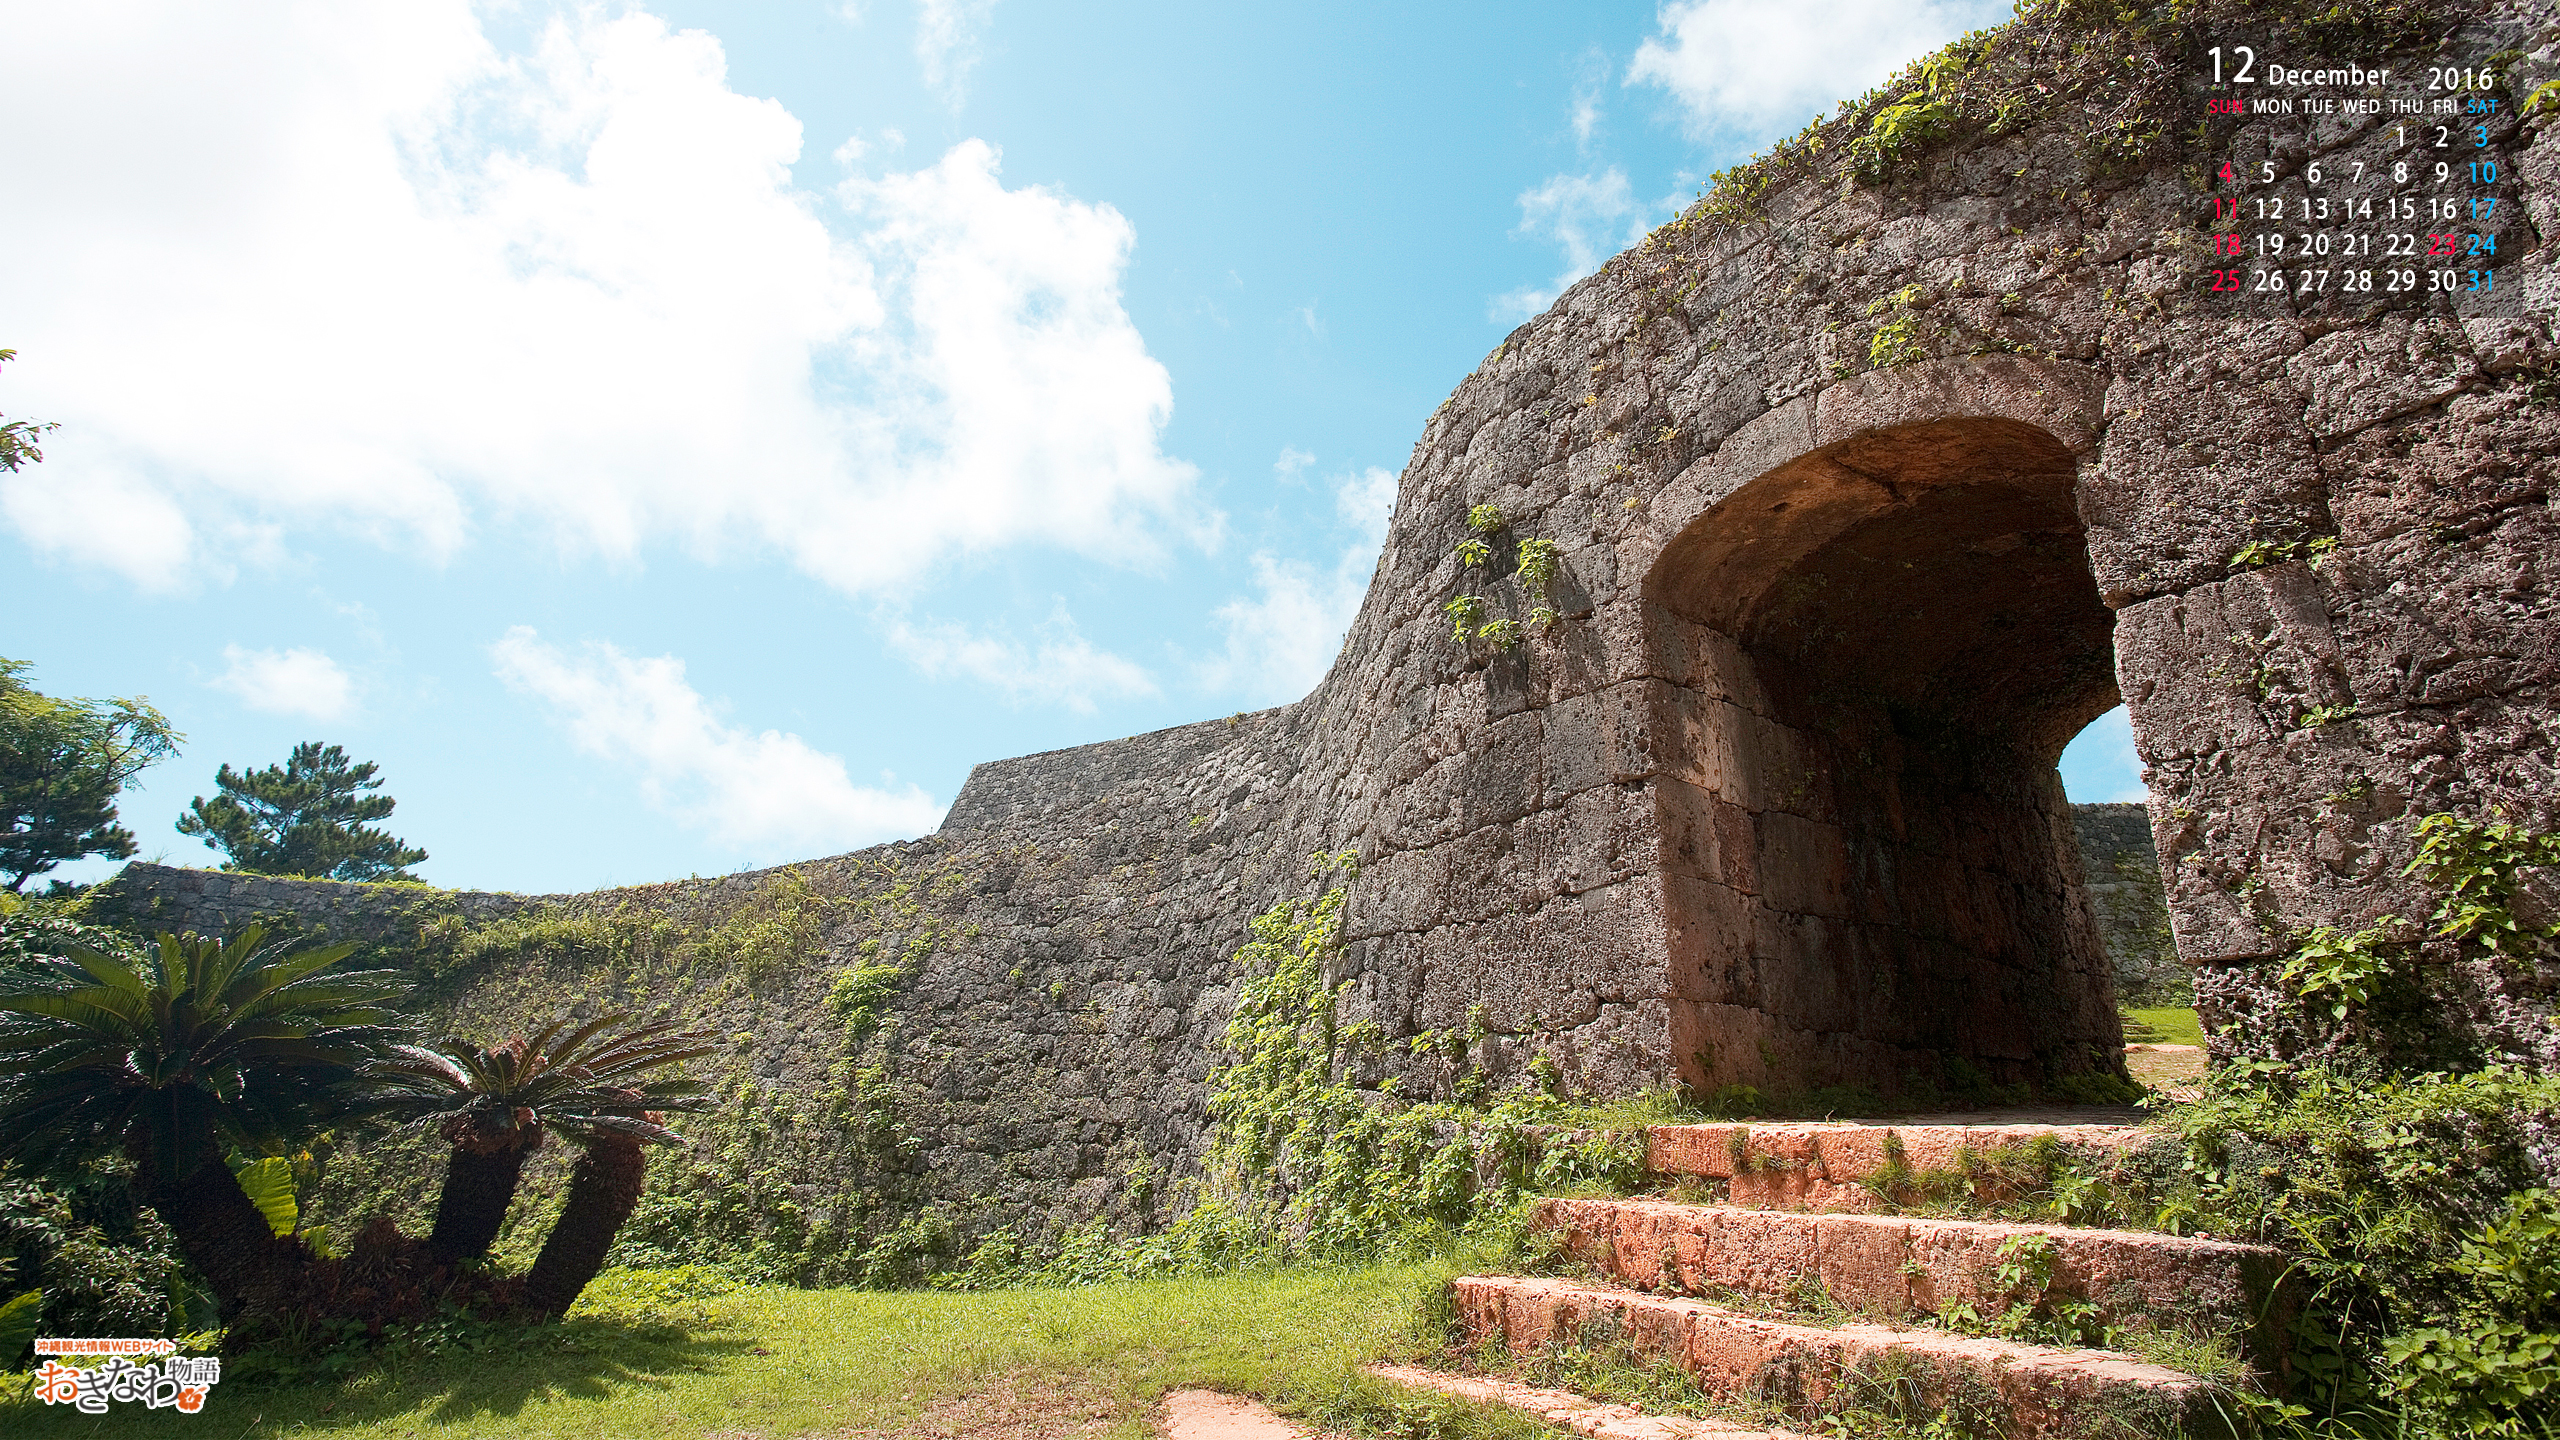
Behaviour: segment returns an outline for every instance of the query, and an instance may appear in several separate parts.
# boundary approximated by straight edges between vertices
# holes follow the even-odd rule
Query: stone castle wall
[[[2177,954],[2225,1054],[2327,1045],[2273,980],[2288,932],[2431,907],[2408,866],[2417,819],[2438,810],[2557,827],[2553,463],[2560,450],[2546,237],[2560,221],[2560,142],[2509,103],[2489,126],[2513,167],[2495,303],[2220,300],[2203,289],[2208,162],[2389,166],[2396,141],[2377,117],[2207,118],[2199,53],[2225,32],[2376,62],[2513,50],[2514,96],[2556,71],[2548,0],[2436,9],[2206,4],[2184,20],[2048,5],[1865,102],[1583,282],[1510,336],[1422,427],[1375,576],[1333,671],[1304,701],[1274,711],[979,767],[935,838],[794,868],[854,885],[890,871],[963,876],[930,907],[951,924],[901,991],[880,1064],[899,1092],[916,1196],[1000,1195],[999,1214],[1130,1218],[1126,1166],[1197,1161],[1203,1081],[1237,980],[1229,959],[1250,915],[1305,886],[1310,851],[1358,851],[1342,958],[1345,1018],[1374,1021],[1386,1042],[1360,1075],[1434,1094],[1458,1060],[1395,1042],[1438,1029],[1479,1033],[1467,1062],[1508,1074],[1543,1054],[1584,1088],[1921,1089],[1971,1075],[2048,1087],[2119,1067],[2118,977],[2052,764],[2070,734],[2120,699],[2130,709]],[[2430,1054],[2560,1062],[2547,985],[2431,951],[2422,1009]],[[849,931],[721,1011],[776,1088],[818,1084],[827,980],[883,935]],[[1523,628],[1516,645],[1453,639],[1445,605],[1467,593]],[[615,904],[715,908],[735,878],[623,891]],[[1881,146],[1870,122],[1889,103],[1939,115],[1938,140]],[[1490,567],[1460,563],[1473,507],[1500,510]],[[1516,572],[1519,541],[1553,543],[1559,571],[1544,588]]]
[[[2132,803],[2085,803],[2072,806],[2084,887],[2113,967],[2118,998],[2126,1005],[2187,1004],[2192,998],[2187,970],[2178,962],[2146,806]]]

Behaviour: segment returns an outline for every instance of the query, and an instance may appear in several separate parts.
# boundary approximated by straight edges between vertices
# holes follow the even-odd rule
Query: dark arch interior
[[[1681,686],[1694,753],[1663,791],[1675,969],[1691,987],[1690,1079],[1710,1092],[1732,1083],[1789,1093],[1848,1083],[1892,1093],[2028,1083],[2052,1089],[2070,1075],[2122,1066],[2109,967],[2081,890],[2076,842],[2054,763],[2069,738],[2116,703],[2111,614],[2099,599],[2073,497],[2074,462],[2047,433],[2011,422],[1971,419],[1876,432],[1781,467],[1716,506],[1656,569],[1657,623],[1692,665]]]
[[[1884,720],[1912,736],[1941,734],[1968,744],[2021,745],[2052,762],[2072,735],[2116,703],[2111,614],[2100,601],[2087,559],[2085,535],[2064,496],[1990,480],[1919,490],[1908,500],[1865,517],[1795,564],[1755,604],[1739,638],[1782,707],[1849,728]]]

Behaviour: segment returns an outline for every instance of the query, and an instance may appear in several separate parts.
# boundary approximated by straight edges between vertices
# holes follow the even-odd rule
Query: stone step
[[[2085,1158],[2109,1158],[2146,1140],[2150,1134],[2137,1126],[2102,1124],[1930,1124],[1884,1125],[1853,1122],[1780,1122],[1649,1126],[1647,1167],[1659,1177],[1702,1177],[1726,1182],[1727,1198],[1736,1205],[1839,1211],[1871,1211],[1890,1207],[1866,1182],[1887,1178],[1898,1169],[1911,1172],[1976,1173],[1971,1186],[1977,1199],[1997,1204],[2018,1187],[1998,1172],[1998,1158],[2032,1149],[2045,1139]]]
[[[2249,1361],[2270,1378],[2283,1377],[2292,1306],[2286,1256],[2266,1247],[2145,1232],[1848,1213],[1812,1213],[1688,1205],[1656,1200],[1553,1199],[1542,1202],[1533,1223],[1559,1234],[1570,1253],[1626,1285],[1665,1292],[1736,1291],[1784,1297],[1815,1281],[1832,1302],[1869,1315],[1897,1320],[1963,1303],[1992,1316],[2035,1294],[1997,1274],[2003,1264],[2035,1266],[2040,1250],[2048,1265],[2042,1296],[2088,1303],[2100,1323],[2236,1335]]]
[[[1477,1276],[1451,1282],[1456,1314],[1471,1343],[1497,1336],[1517,1355],[1557,1346],[1620,1347],[1641,1358],[1671,1360],[1689,1371],[1704,1390],[1723,1398],[1779,1407],[1791,1415],[1814,1419],[1827,1410],[1899,1403],[1916,1419],[1952,1411],[1960,1429],[1989,1429],[2012,1440],[2099,1434],[2204,1436],[2230,1433],[2213,1383],[2113,1352],[2038,1346],[1982,1337],[1863,1323],[1827,1328],[1753,1318],[1705,1302],[1554,1279]]]
[[[1368,1373],[1409,1389],[1426,1390],[1474,1402],[1502,1406],[1528,1415],[1544,1423],[1597,1440],[1808,1440],[1797,1432],[1719,1420],[1648,1414],[1631,1405],[1598,1401],[1567,1391],[1540,1388],[1494,1377],[1462,1375],[1403,1365],[1375,1364],[1364,1367]]]

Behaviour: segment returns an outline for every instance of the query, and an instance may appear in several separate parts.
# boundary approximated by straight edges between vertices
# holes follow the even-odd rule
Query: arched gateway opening
[[[1648,607],[1678,723],[1660,798],[1674,997],[1673,1046],[1686,1080],[1709,1093],[1743,1083],[1777,1095],[1852,1084],[1891,1094],[2056,1080],[2123,1067],[2110,967],[2082,889],[2071,815],[2054,766],[2070,737],[2117,703],[2111,613],[2100,600],[2074,495],[2077,459],[2048,429],[2008,418],[1964,417],[1869,429],[1780,463],[1707,508],[1664,553],[1648,581]]]

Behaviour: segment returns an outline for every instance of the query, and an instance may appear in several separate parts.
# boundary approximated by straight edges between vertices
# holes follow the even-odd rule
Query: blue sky
[[[966,0],[628,5],[40,3],[0,2],[0,159],[17,198],[0,246],[0,412],[60,421],[43,465],[0,479],[0,647],[52,694],[149,694],[190,738],[123,806],[148,858],[211,863],[171,822],[220,763],[273,764],[298,740],[327,739],[380,764],[427,879],[463,887],[563,890],[776,863],[930,830],[975,762],[1290,701],[1323,673],[1373,565],[1396,475],[1429,412],[1514,324],[1696,193],[1704,177],[2002,8],[1983,4],[1785,3],[1219,7]],[[2140,794],[2120,715],[2065,757],[2078,799]]]

